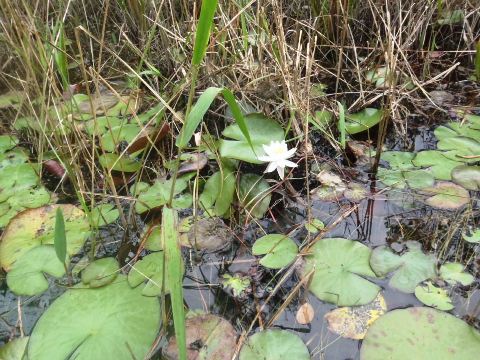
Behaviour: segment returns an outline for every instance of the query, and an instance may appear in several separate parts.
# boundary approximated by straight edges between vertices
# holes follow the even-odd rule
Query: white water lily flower
[[[281,179],[285,178],[284,177],[284,171],[285,167],[297,167],[297,164],[287,159],[293,156],[296,151],[296,148],[288,149],[287,145],[284,140],[280,141],[271,141],[269,145],[263,145],[266,156],[258,156],[258,159],[265,162],[270,162],[265,172],[271,172],[276,169]]]

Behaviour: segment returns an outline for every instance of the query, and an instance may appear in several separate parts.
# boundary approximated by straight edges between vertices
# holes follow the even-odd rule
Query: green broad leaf
[[[131,289],[123,275],[119,275],[115,282],[106,286],[94,289],[86,288],[82,283],[68,290],[52,303],[42,315],[33,329],[28,345],[27,353],[29,359],[43,360],[51,360],[73,358],[80,360],[102,359],[107,360],[120,360],[143,359],[149,354],[156,338],[160,327],[160,306],[156,298],[142,296],[140,289]]]
[[[163,246],[161,242],[161,229],[160,225],[154,225],[150,227],[152,228],[145,228],[145,232],[141,235],[143,240],[145,236],[147,236],[145,240],[144,245],[145,249],[151,251],[158,251],[163,250]]]
[[[246,290],[250,288],[251,284],[251,279],[246,276],[242,276],[238,273],[233,275],[227,274],[223,274],[221,278],[222,288],[233,295],[233,297],[239,298],[245,296]]]
[[[441,180],[451,180],[451,173],[454,168],[462,164],[461,162],[452,160],[452,159],[445,157],[446,153],[441,151],[433,150],[427,150],[425,151],[418,152],[412,162],[416,167],[430,168],[431,173],[436,179]]]
[[[239,185],[239,200],[242,207],[244,209],[252,216],[258,218],[262,218],[269,208],[271,197],[270,187],[264,178],[255,174],[242,174]]]
[[[104,152],[115,152],[117,148],[122,142],[131,143],[140,133],[142,129],[138,124],[122,124],[122,125],[112,128],[108,131],[104,133],[100,140],[100,146]]]
[[[434,133],[435,137],[439,140],[443,140],[449,138],[455,137],[459,135],[459,133],[447,126],[438,126],[434,131]]]
[[[292,263],[295,259],[298,253],[298,247],[293,240],[286,236],[281,234],[269,234],[271,235],[266,235],[256,240],[252,248],[252,254],[257,256],[264,255],[260,261],[260,264],[267,268],[276,269],[282,268]]]
[[[445,138],[441,140],[437,143],[437,148],[440,150],[455,150],[457,158],[458,157],[478,156],[480,153],[480,142],[468,137],[462,136],[451,137]]]
[[[17,145],[19,141],[15,136],[7,135],[0,135],[0,154],[6,152],[6,151],[11,149]]]
[[[222,176],[220,171],[217,171],[208,178],[203,189],[202,193],[199,198],[199,203],[201,207],[205,210],[209,210],[213,208],[219,194],[219,189],[221,188]]]
[[[186,332],[185,315],[183,293],[183,279],[184,269],[182,259],[181,246],[178,237],[177,225],[178,223],[178,216],[176,211],[165,206],[162,210],[162,223],[161,234],[162,242],[165,247],[165,255],[164,259],[166,272],[165,277],[169,282],[170,294],[173,317],[175,334],[178,346],[180,359],[186,359]]]
[[[65,263],[66,259],[67,252],[66,239],[65,224],[64,217],[62,212],[62,208],[58,207],[56,211],[55,225],[54,232],[54,246],[57,257],[61,263]]]
[[[159,252],[152,253],[146,256],[132,265],[128,275],[128,282],[131,287],[136,287],[142,284],[142,294],[145,296],[160,296],[163,294],[167,294],[171,292],[171,281],[165,273],[164,261],[165,255],[163,251],[157,251]],[[164,287],[163,285],[164,279],[166,279]],[[182,267],[182,276],[183,274],[183,265]]]
[[[63,276],[65,272],[64,262],[60,262],[52,245],[41,245],[31,249],[22,255],[13,265],[7,276],[7,285],[11,291],[18,295],[25,296],[33,296],[42,293],[48,289],[48,283],[45,274],[58,278]]]
[[[345,129],[348,134],[353,135],[367,130],[378,124],[382,119],[383,111],[375,108],[366,108],[361,111],[356,113],[346,115]]]
[[[406,293],[413,293],[417,284],[436,275],[435,267],[436,263],[436,258],[432,255],[427,255],[422,252],[420,243],[413,241],[408,241],[407,244],[408,251],[401,255],[396,255],[386,246],[381,246],[374,249],[370,259],[370,265],[373,270],[378,276],[383,277],[390,273],[394,273],[389,281],[389,285],[393,288]]]
[[[410,152],[392,151],[387,151],[381,153],[381,159],[388,162],[392,170],[408,170],[414,168],[412,161],[416,154]]]
[[[311,221],[305,224],[305,226],[306,230],[310,233],[317,233],[325,228],[325,225],[321,220],[317,219],[313,218],[315,219],[311,219]]]
[[[20,360],[24,358],[25,351],[29,338],[27,335],[26,337],[16,338],[11,340],[0,348],[0,359],[5,360]]]
[[[470,243],[480,243],[480,229],[476,229],[469,235],[465,234],[467,233],[462,233],[462,238],[466,241]]]
[[[435,179],[432,173],[428,170],[424,169],[419,170],[415,170],[403,171],[403,175],[408,186],[413,189],[422,189],[434,186]]]
[[[467,122],[463,124],[456,122],[451,122],[447,124],[447,125],[459,135],[462,136],[471,138],[475,140],[480,141],[480,131],[477,129],[473,129],[468,122]]]
[[[232,92],[226,88],[220,88],[210,87],[205,90],[199,98],[189,113],[184,125],[179,136],[176,141],[176,145],[181,149],[185,148],[196,130],[213,101],[219,94],[221,94],[229,106],[231,110],[238,127],[250,148],[253,149],[253,144],[250,136],[248,127],[246,122]]]
[[[450,210],[455,210],[460,208],[467,204],[470,200],[470,196],[468,191],[462,187],[453,183],[449,182],[437,182],[434,187],[423,189],[430,196],[425,201],[426,204],[433,207],[441,209]]]
[[[457,184],[468,190],[476,191],[480,191],[480,166],[471,166],[461,165],[463,166],[458,166],[453,169],[451,173],[452,181]]]
[[[303,271],[304,277],[313,271],[313,274],[309,283],[309,290],[321,300],[341,306],[363,305],[373,301],[381,288],[363,277],[376,277],[369,264],[371,250],[366,246],[358,242],[341,238],[327,238],[319,241],[312,246],[308,254],[305,258],[305,267]]]
[[[379,181],[380,181],[387,186],[393,187],[394,188],[401,189],[405,188],[406,184],[406,180],[402,171],[382,168],[378,168],[377,175]]]
[[[466,272],[463,264],[451,262],[447,262],[440,267],[440,277],[444,280],[450,284],[454,285],[454,284],[458,283],[464,286],[471,285],[475,279],[470,273]]]
[[[11,269],[13,264],[31,249],[41,245],[54,245],[54,236],[56,213],[57,208],[61,208],[65,221],[65,226],[67,250],[68,257],[71,257],[79,252],[91,232],[88,220],[82,210],[72,205],[66,204],[52,205],[24,211],[11,220],[9,224],[4,231],[0,245],[0,265],[7,273]]]
[[[18,147],[6,152],[0,152],[0,170],[2,170],[10,166],[16,166],[16,165],[24,163],[28,161],[28,156],[25,149]]]
[[[99,156],[99,163],[105,168],[109,171],[119,171],[128,173],[135,172],[141,169],[143,163],[135,159],[131,158],[126,155],[120,156],[116,154],[110,153],[106,153]]]
[[[140,114],[131,121],[134,122],[139,123],[142,125],[159,125],[163,119],[165,114],[165,107],[162,102],[159,102],[159,103],[148,110]]]
[[[439,25],[448,25],[459,24],[463,22],[465,17],[464,12],[462,9],[449,10],[450,9],[444,9],[440,15],[440,17],[437,21],[438,26]]]
[[[213,20],[217,5],[217,0],[212,0],[208,1],[202,1],[202,3],[199,20],[197,24],[194,47],[194,51],[192,59],[192,65],[199,66],[205,54],[207,49],[210,36],[210,32],[213,24]]]
[[[326,110],[322,110],[320,111],[316,111],[314,117],[310,116],[308,116],[308,120],[317,130],[321,131],[325,131],[333,120],[333,116],[332,113]]]
[[[447,291],[438,287],[434,286],[431,281],[427,281],[424,285],[418,285],[415,289],[415,296],[424,304],[439,310],[446,311],[453,310],[454,306],[451,299],[448,295]]]
[[[116,128],[117,129],[122,127],[126,125],[127,121],[118,117],[105,116],[101,116],[91,120],[87,122],[85,126],[85,131],[90,135],[94,135],[101,136],[107,133]]]
[[[96,288],[104,286],[109,284],[113,282],[117,277],[120,271],[118,263],[113,257],[105,257],[107,258],[98,259],[87,265],[81,274],[82,283],[89,286],[91,288]]]
[[[213,207],[213,214],[219,216],[228,215],[234,196],[236,184],[236,179],[235,174],[229,167],[223,167],[223,173],[219,171],[213,174],[207,181],[203,191],[199,198],[200,206],[211,214]]]
[[[338,117],[338,126],[340,134],[340,145],[342,149],[345,149],[346,143],[346,132],[345,111],[343,104],[338,101],[337,102],[339,116]]]
[[[236,347],[236,341],[237,335],[235,330],[231,324],[226,320],[218,316],[211,314],[204,314],[188,313],[186,321],[186,336],[190,344],[201,344],[204,346],[189,346],[187,350],[187,359],[195,359],[230,360],[234,358]],[[162,354],[168,359],[179,359],[179,355],[176,337],[171,337],[165,350]]]
[[[480,115],[468,114],[466,115],[465,116],[465,120],[469,122],[469,126],[473,129],[480,130]]]
[[[91,212],[90,217],[91,215],[91,222],[94,227],[98,227],[103,226],[110,224],[114,222],[118,219],[120,214],[118,209],[115,205],[111,204],[100,204],[95,206]]]
[[[250,336],[243,345],[240,352],[239,357],[240,360],[289,360],[293,359],[298,360],[310,360],[310,355],[308,349],[299,336],[289,331],[276,329],[267,329]]]
[[[411,308],[393,310],[382,316],[372,324],[362,344],[360,352],[360,360],[375,360],[436,359],[448,360],[465,359],[476,359],[480,351],[480,333],[466,323],[452,315],[441,311],[426,307],[409,307]]]
[[[138,195],[135,207],[137,213],[141,214],[149,210],[166,205],[169,201],[171,188],[173,184],[172,180],[158,180],[151,186],[147,189],[143,191]],[[189,194],[182,194],[187,188],[189,179],[195,174],[188,174],[177,178],[174,187],[174,198],[172,202],[172,207],[179,209],[191,207],[192,202],[192,196]]]
[[[235,159],[257,164],[262,164],[263,162],[258,160],[258,156],[263,156],[265,153],[262,145],[268,145],[272,141],[280,141],[284,140],[285,135],[281,126],[275,120],[268,118],[262,114],[258,113],[248,114],[244,119],[247,129],[250,136],[253,147],[249,144],[248,140],[244,135],[238,124],[234,124],[227,126],[223,132],[224,137],[234,140],[220,140],[220,155],[225,158]]]

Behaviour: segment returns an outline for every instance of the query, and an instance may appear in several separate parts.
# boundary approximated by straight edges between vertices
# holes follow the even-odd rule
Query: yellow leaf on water
[[[334,309],[323,316],[328,323],[329,330],[340,335],[342,337],[354,339],[363,339],[365,336],[370,325],[387,311],[385,300],[381,294],[378,294],[374,301],[366,305],[351,307],[345,307]]]

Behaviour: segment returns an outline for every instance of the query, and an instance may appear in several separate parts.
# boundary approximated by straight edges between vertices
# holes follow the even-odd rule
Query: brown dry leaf
[[[303,325],[311,323],[314,317],[315,313],[313,307],[308,303],[303,303],[305,304],[301,305],[297,311],[296,315],[296,319],[298,323]]]
[[[374,301],[369,304],[355,307],[345,307],[334,309],[323,316],[328,323],[329,330],[343,337],[357,340],[364,338],[370,325],[387,311],[385,300],[381,294],[378,294]]]

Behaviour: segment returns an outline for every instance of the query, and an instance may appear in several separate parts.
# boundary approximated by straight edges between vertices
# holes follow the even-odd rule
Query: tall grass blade
[[[181,149],[185,148],[202,120],[205,114],[210,107],[215,98],[221,94],[231,109],[234,118],[243,134],[252,148],[253,150],[253,147],[246,123],[243,116],[240,108],[237,103],[233,94],[229,89],[225,88],[210,87],[205,90],[199,98],[187,116],[186,120],[179,136],[176,141],[176,145]]]
[[[179,348],[179,360],[186,360],[186,343],[185,316],[183,300],[183,271],[182,256],[177,234],[177,211],[165,206],[162,212],[162,228],[161,232],[165,253],[165,266],[166,272],[165,277],[169,279],[171,300],[172,306],[175,335],[177,340],[177,344]]]
[[[55,27],[54,37],[55,41],[58,37],[58,41],[56,41],[56,48],[53,48],[53,53],[56,67],[62,81],[62,84],[65,90],[69,84],[68,67],[68,63],[66,55],[65,34],[63,21],[59,21]]]
[[[480,81],[480,41],[479,39],[476,45],[475,64],[475,74],[477,82]]]
[[[66,258],[66,240],[65,225],[63,213],[61,208],[57,208],[56,215],[54,234],[54,246],[57,257],[63,264],[65,264]]]
[[[345,149],[346,141],[346,135],[345,116],[345,111],[344,107],[341,103],[337,101],[337,103],[339,110],[339,119],[338,126],[340,133],[340,144],[342,149]]]
[[[218,0],[203,0],[202,3],[200,17],[197,26],[192,63],[195,66],[199,66],[206,52],[208,45],[210,34],[211,29],[215,12],[217,6]]]

